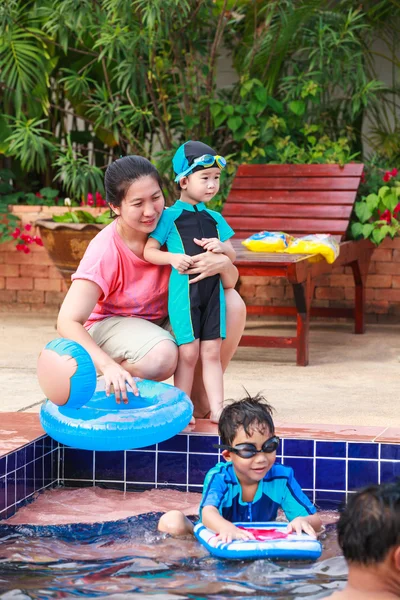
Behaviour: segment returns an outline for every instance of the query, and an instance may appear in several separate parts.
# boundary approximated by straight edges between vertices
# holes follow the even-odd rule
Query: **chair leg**
[[[297,366],[307,366],[309,362],[309,336],[310,314],[310,308],[312,295],[314,288],[314,284],[309,279],[303,284],[300,283],[292,284],[297,312]]]
[[[354,330],[355,334],[363,334],[365,331],[365,286],[372,254],[371,251],[367,256],[363,257],[363,260],[358,260],[351,263],[350,265],[352,269],[355,285],[355,301],[354,320],[355,318]]]

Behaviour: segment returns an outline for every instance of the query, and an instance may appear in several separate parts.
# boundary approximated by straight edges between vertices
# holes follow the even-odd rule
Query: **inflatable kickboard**
[[[286,532],[287,523],[281,522],[247,523],[233,523],[238,527],[251,531],[255,536],[257,540],[235,540],[230,543],[226,543],[216,540],[217,535],[199,522],[194,526],[194,534],[198,541],[215,557],[229,559],[255,559],[266,558],[274,560],[306,560],[313,561],[319,558],[322,552],[322,546],[320,542],[304,533],[299,535]]]

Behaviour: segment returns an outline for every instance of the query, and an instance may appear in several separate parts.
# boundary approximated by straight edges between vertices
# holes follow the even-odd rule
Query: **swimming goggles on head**
[[[219,168],[222,169],[226,168],[227,162],[223,156],[217,155],[206,154],[194,159],[192,164],[185,170],[181,173],[176,176],[174,181],[179,183],[180,179],[185,176],[192,173],[193,169],[198,166],[202,166],[206,168],[210,168],[216,163]]]
[[[263,443],[262,447],[259,451],[253,443],[247,443],[239,444],[233,447],[226,445],[218,445],[216,444],[212,447],[227,450],[236,454],[241,458],[247,459],[252,458],[258,453],[265,453],[269,454],[275,452],[278,448],[280,439],[276,436],[274,436]]]

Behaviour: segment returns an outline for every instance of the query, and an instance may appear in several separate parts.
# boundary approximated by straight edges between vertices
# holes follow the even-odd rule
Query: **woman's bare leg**
[[[163,340],[158,343],[140,360],[132,364],[125,359],[120,365],[132,375],[141,378],[157,381],[162,381],[172,376],[176,370],[178,358],[178,349],[174,342],[167,340]]]
[[[225,289],[226,313],[226,338],[221,345],[221,360],[222,370],[225,371],[237,348],[245,327],[246,317],[246,307],[243,301],[235,289]],[[194,404],[194,416],[198,418],[204,418],[210,410],[208,399],[204,387],[202,379],[201,365],[199,360],[196,367],[191,398]]]

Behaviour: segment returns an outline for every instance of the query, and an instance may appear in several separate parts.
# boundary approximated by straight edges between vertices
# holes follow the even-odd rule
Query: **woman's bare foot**
[[[189,423],[190,425],[194,425],[196,422],[196,420],[194,416],[192,416]]]
[[[220,409],[215,412],[210,412],[210,414],[209,418],[211,422],[216,423],[218,424],[223,408],[221,407]]]

